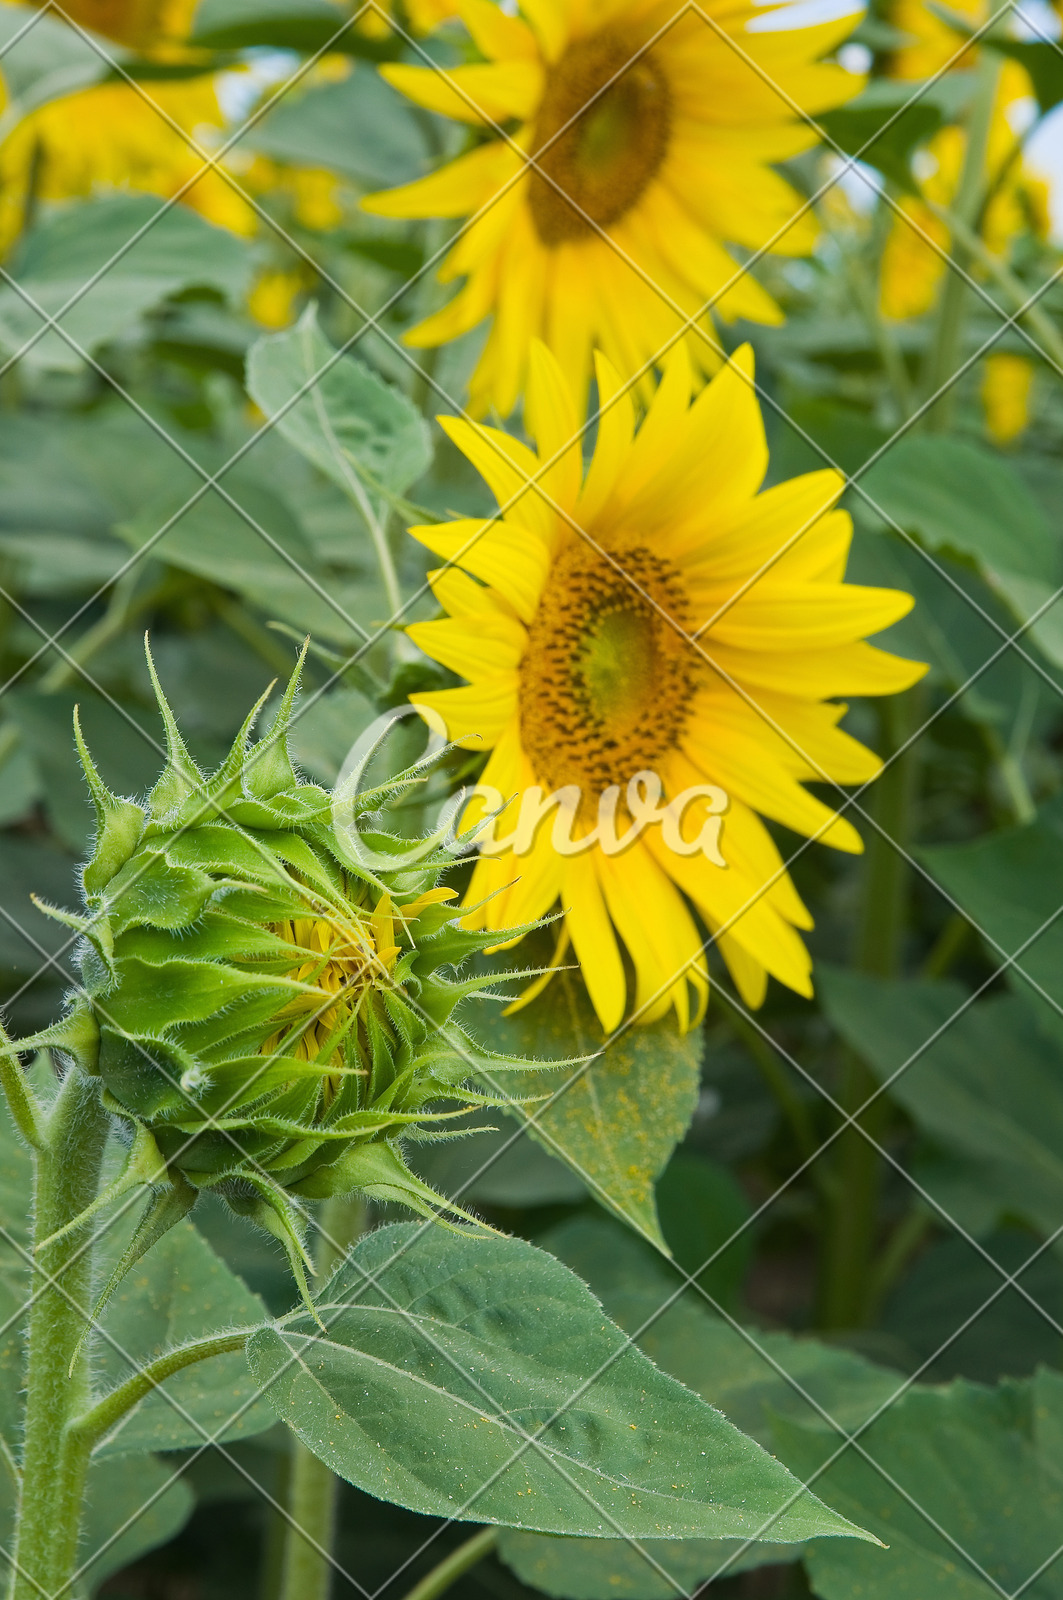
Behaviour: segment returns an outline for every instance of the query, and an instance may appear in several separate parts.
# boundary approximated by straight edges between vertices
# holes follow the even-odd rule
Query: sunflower
[[[810,958],[797,930],[812,926],[760,814],[847,852],[862,849],[854,826],[802,787],[810,779],[865,783],[881,762],[838,726],[846,707],[826,700],[837,693],[884,694],[907,688],[926,670],[865,641],[910,610],[908,594],[843,583],[851,519],[833,507],[845,481],[824,470],[761,491],[768,456],[747,345],[692,402],[695,374],[682,344],[670,354],[662,382],[637,433],[630,391],[604,356],[595,365],[602,407],[593,457],[584,475],[576,402],[554,357],[538,342],[531,349],[526,413],[537,454],[503,432],[459,419],[440,423],[486,479],[502,508],[495,518],[412,528],[412,534],[448,564],[429,578],[447,616],[407,630],[425,654],[470,680],[467,685],[411,697],[464,748],[492,750],[465,823],[482,825],[496,794],[519,799],[488,826],[466,899],[469,927],[499,929],[543,916],[557,901],[603,1028],[616,1028],[629,1000],[622,948],[633,966],[638,1020],[648,1022],[674,1006],[682,1027],[700,1013],[707,991],[700,921],[713,936],[744,999],[758,1006],[770,974],[801,994],[810,994]],[[549,823],[524,837],[505,820],[527,797],[567,791],[573,848],[558,848]],[[615,806],[616,843],[627,839],[643,797],[657,783],[669,812],[619,850],[599,833],[602,800]],[[697,847],[722,799],[726,803],[717,855]]]
[[[373,212],[392,217],[473,218],[443,264],[441,280],[467,279],[455,299],[407,335],[414,346],[443,344],[492,317],[490,333],[470,385],[472,411],[510,413],[523,389],[531,341],[540,337],[558,358],[578,405],[592,376],[591,348],[600,347],[626,379],[652,365],[668,342],[684,334],[694,369],[708,372],[718,365],[705,303],[726,319],[742,316],[767,324],[782,321],[778,306],[726,246],[804,255],[816,239],[814,222],[795,191],[769,166],[813,146],[816,133],[792,108],[812,114],[841,103],[861,87],[856,76],[817,59],[851,31],[852,18],[788,32],[749,28],[760,10],[748,0],[705,0],[695,9],[671,0],[524,0],[522,18],[484,0],[460,0],[460,14],[485,61],[447,71],[394,64],[381,69],[390,83],[422,106],[462,120],[487,137],[438,173],[362,202]]]
[[[146,54],[157,54],[184,40],[190,32],[197,0],[59,0],[59,10],[52,13],[82,28],[104,36],[119,44]]]
[[[923,197],[906,197],[885,248],[881,294],[884,314],[897,318],[919,315],[929,309],[947,267],[928,240],[947,250],[951,235],[931,207],[950,207],[958,187],[966,150],[966,134],[960,127],[948,126],[935,135],[921,155],[924,167],[920,185]],[[983,225],[986,242],[995,253],[1006,254],[1012,241],[1027,228],[1043,239],[1049,231],[1048,185],[1023,167],[1015,125],[1033,94],[1029,77],[1018,61],[1003,62],[991,122],[987,154],[990,194]],[[964,50],[956,32],[930,10],[924,0],[895,0],[890,19],[909,41],[888,58],[888,76],[900,81],[922,81],[942,72],[970,70],[978,56],[977,46]],[[952,9],[974,29],[987,20],[986,0],[960,0]]]

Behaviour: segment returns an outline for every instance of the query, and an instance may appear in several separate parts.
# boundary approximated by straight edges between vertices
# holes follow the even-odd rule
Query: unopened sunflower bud
[[[501,1098],[466,1082],[476,1070],[529,1066],[485,1056],[455,1020],[455,1010],[486,981],[459,976],[461,962],[499,937],[458,928],[454,890],[438,887],[439,872],[453,859],[439,851],[393,874],[359,872],[333,832],[330,794],[298,779],[286,741],[302,662],[293,675],[271,728],[257,744],[249,736],[268,693],[248,717],[223,765],[210,778],[199,773],[185,747],[148,657],[169,746],[166,768],[143,805],[108,793],[75,726],[77,746],[98,816],[96,847],[83,872],[84,912],[77,916],[43,907],[79,932],[80,987],[63,1022],[24,1044],[64,1047],[100,1079],[105,1105],[134,1133],[128,1169],[102,1200],[138,1183],[151,1186],[155,1196],[122,1270],[206,1189],[282,1238],[305,1295],[303,1234],[293,1196],[317,1199],[359,1191],[430,1214],[467,1215],[415,1177],[402,1155],[403,1140],[439,1136],[449,1118]]]

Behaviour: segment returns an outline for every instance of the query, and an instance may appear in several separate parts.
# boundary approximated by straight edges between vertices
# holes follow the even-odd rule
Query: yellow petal
[[[599,407],[595,448],[578,506],[578,516],[581,527],[588,529],[608,504],[628,458],[635,429],[634,410],[629,388],[621,380],[615,368],[600,352],[595,352]]]
[[[607,913],[597,877],[593,854],[589,853],[565,859],[561,898],[574,950],[580,963],[590,999],[606,1034],[614,1032],[623,1018],[626,1004],[626,981],[614,930]]]
[[[362,209],[378,215],[415,218],[460,217],[472,215],[499,194],[520,168],[520,157],[504,143],[496,141],[482,145],[422,178],[394,189],[367,195],[361,201]]]
[[[543,76],[540,64],[530,61],[510,61],[503,63],[477,64],[444,69],[438,66],[429,69],[395,63],[380,66],[381,74],[389,84],[405,96],[427,109],[460,121],[496,126],[514,118],[525,120],[533,114],[542,93]]]
[[[477,519],[463,519],[455,522],[411,528],[410,533],[442,559],[460,564],[465,570],[497,590],[525,622],[530,622],[536,611],[549,570],[550,556],[543,542],[524,530],[500,521],[487,522]]]
[[[466,620],[449,618],[410,625],[405,631],[415,644],[433,659],[468,678],[477,679],[516,670],[526,647],[527,635],[520,623],[496,613],[494,617],[479,616],[473,629]]]
[[[430,692],[421,691],[409,698],[418,710],[424,707],[440,716],[447,730],[448,737],[465,748],[482,751],[495,743],[506,727],[518,714],[518,677],[515,672],[469,686]]]
[[[582,479],[581,429],[572,398],[556,360],[544,345],[537,340],[532,343],[529,361],[528,386],[525,401],[525,423],[527,430],[535,440],[540,462],[554,464],[541,473],[540,482],[552,501],[564,510],[574,509]]]

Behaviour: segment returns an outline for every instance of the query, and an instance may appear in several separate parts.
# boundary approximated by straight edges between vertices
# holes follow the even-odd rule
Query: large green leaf
[[[1040,989],[1058,1005],[1063,1005],[1063,919],[1059,914],[1063,899],[1063,800],[1058,796],[1042,807],[1033,823],[995,833],[966,844],[924,848],[919,855],[929,871],[986,937],[988,958],[1002,966],[1008,957],[1018,958],[1007,970],[1008,981],[1035,1001]]]
[[[245,140],[248,145],[281,162],[337,171],[366,187],[386,187],[410,181],[423,173],[428,156],[424,133],[409,104],[372,69],[363,66],[341,81],[314,88],[301,95],[288,95],[254,127]]]
[[[881,508],[907,531],[919,535],[931,550],[949,550],[972,559],[986,573],[1052,582],[1059,568],[1059,545],[1035,497],[1008,461],[986,449],[948,436],[910,434],[893,444],[863,478],[864,489]]]
[[[983,1187],[995,1197],[999,1208],[1026,1217],[1049,1235],[1063,1224],[1063,1100],[1059,1095],[1060,1048],[1040,1027],[1037,1015],[1017,995],[983,1001],[961,1011],[969,992],[952,982],[886,981],[842,970],[819,970],[822,1003],[835,1026],[884,1082],[904,1066],[889,1091],[935,1141],[977,1163]]]
[[[478,1018],[475,1025],[501,1053],[536,1060],[594,1057],[542,1075],[536,1079],[536,1094],[548,1095],[547,1103],[513,1111],[550,1153],[566,1161],[598,1199],[663,1248],[653,1187],[690,1123],[698,1099],[701,1044],[698,1031],[681,1038],[670,1018],[647,1027],[632,1027],[603,1049],[601,1030],[581,988],[563,971],[540,998],[511,1018],[494,1017],[488,1026]]]
[[[86,1515],[80,1543],[79,1561],[87,1567],[84,1580],[94,1592],[108,1576],[132,1564],[141,1555],[170,1541],[183,1527],[194,1507],[194,1494],[186,1478],[175,1476],[175,1465],[142,1455],[101,1461],[91,1466],[86,1494]]]
[[[1063,1594],[1063,1563],[1057,1560],[1063,1511],[1063,1378],[1044,1370],[1033,1381],[987,1390],[961,1380],[946,1389],[912,1389],[869,1428],[860,1441],[870,1460],[850,1447],[815,1483],[830,1500],[878,1532],[889,1548],[864,1555],[865,1545],[816,1542],[809,1551],[808,1566],[814,1590],[825,1600],[979,1600],[1020,1593],[1032,1600],[1053,1600]],[[835,1441],[822,1431],[780,1423],[788,1457],[802,1474],[814,1473],[835,1451]]]
[[[778,1449],[772,1426],[776,1415],[800,1421],[820,1421],[819,1405],[844,1429],[851,1431],[891,1398],[900,1386],[901,1378],[845,1350],[777,1333],[740,1329],[716,1315],[694,1289],[677,1294],[683,1280],[654,1253],[611,1223],[579,1220],[552,1231],[543,1241],[588,1281],[607,1311],[662,1369],[674,1375],[769,1449]],[[500,1554],[522,1580],[566,1600],[606,1600],[615,1595],[635,1600],[666,1600],[680,1589],[688,1593],[718,1573],[731,1574],[766,1562],[794,1560],[799,1550],[769,1542],[744,1547],[743,1541],[692,1539],[682,1541],[648,1540],[640,1550],[623,1541],[562,1539],[510,1530],[500,1536]]]
[[[260,341],[252,348],[248,361],[248,392],[268,417],[277,417],[279,432],[359,503],[367,498],[378,519],[387,507],[380,489],[401,495],[432,463],[429,429],[412,404],[352,355],[340,357],[318,328],[315,309],[310,306],[294,329]]]
[[[254,482],[247,470],[226,475],[223,488],[247,516],[212,490],[181,514],[160,540],[154,538],[179,511],[185,497],[168,493],[117,530],[138,549],[151,543],[154,557],[233,591],[269,617],[349,647],[362,642],[373,627],[386,620],[390,611],[374,578],[366,582],[338,581],[320,565],[292,509],[276,491]]]
[[[132,193],[67,205],[41,223],[26,241],[11,270],[22,294],[13,287],[0,288],[0,347],[14,353],[44,325],[40,312],[55,317],[72,296],[81,295],[58,324],[83,349],[91,353],[136,323],[142,314],[169,296],[194,286],[209,288],[229,298],[244,293],[252,267],[247,244],[181,205],[164,211],[162,200]],[[23,359],[34,366],[77,371],[83,366],[80,356],[57,331],[46,332]],[[80,293],[98,273],[97,281]]]
[[[326,1334],[304,1313],[255,1335],[247,1348],[251,1368],[280,1417],[332,1468],[369,1493],[431,1515],[595,1537],[722,1535],[800,1540],[816,1534],[858,1532],[802,1491],[787,1471],[687,1389],[655,1368],[603,1314],[599,1303],[575,1275],[552,1257],[519,1239],[486,1237],[413,1224],[387,1227],[363,1238],[316,1301]]]
[[[888,517],[924,542],[931,551],[954,553],[974,563],[1022,624],[1038,615],[1029,632],[1053,660],[1063,660],[1063,607],[1050,603],[1058,583],[1061,551],[1058,536],[1022,475],[1001,455],[952,437],[910,434],[893,445],[863,478],[863,489]]]
[[[328,0],[202,0],[196,11],[192,43],[218,49],[241,49],[256,47],[291,50],[311,55],[324,51],[380,58],[397,53],[397,41],[372,39],[357,28],[355,15]]]

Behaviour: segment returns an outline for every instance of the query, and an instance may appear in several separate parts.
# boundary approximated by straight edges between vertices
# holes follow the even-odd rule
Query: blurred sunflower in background
[[[650,1021],[674,1007],[684,1029],[702,1012],[708,989],[700,919],[716,942],[746,1003],[760,1005],[769,973],[799,993],[810,994],[810,958],[798,931],[812,925],[761,815],[848,852],[863,848],[855,828],[804,787],[809,780],[863,783],[877,775],[881,761],[838,726],[846,708],[827,699],[839,693],[888,694],[912,685],[925,669],[865,642],[911,609],[909,594],[844,583],[851,519],[833,506],[845,485],[839,473],[822,470],[761,491],[769,459],[747,345],[692,402],[694,376],[685,347],[677,346],[639,430],[629,389],[604,356],[595,366],[602,408],[592,462],[583,472],[577,401],[553,355],[532,345],[525,413],[536,452],[499,430],[445,417],[440,423],[489,484],[503,511],[489,522],[472,519],[410,529],[446,566],[429,577],[447,617],[407,629],[427,655],[470,680],[468,685],[411,697],[468,750],[492,749],[481,782],[508,800],[539,784],[548,795],[572,785],[579,794],[570,837],[578,842],[596,826],[600,796],[647,773],[656,774],[668,803],[706,784],[725,791],[720,866],[696,845],[713,801],[703,794],[686,805],[679,849],[654,825],[618,853],[596,843],[576,854],[557,850],[549,824],[520,848],[479,856],[466,898],[471,927],[500,929],[540,918],[557,903],[603,1029],[615,1029],[629,1003],[622,949],[634,969],[639,1021]],[[490,807],[482,794],[470,801],[463,826],[484,822]],[[621,834],[635,804],[629,789],[617,815]]]
[[[960,126],[943,127],[917,155],[916,173],[921,193],[902,197],[883,251],[880,304],[884,315],[896,321],[921,316],[932,308],[949,267],[937,250],[951,250],[951,232],[935,208],[949,209],[957,196],[967,149],[967,133]],[[1042,242],[1050,235],[1049,184],[1024,164],[1021,138],[1033,93],[1029,78],[1020,63],[1009,60],[1002,63],[989,132],[986,160],[989,192],[980,232],[991,252],[1006,259],[1017,239],[1030,233]],[[895,0],[890,19],[910,41],[891,54],[889,74],[900,81],[923,81],[945,70],[970,70],[978,50],[963,50],[961,39],[920,0]],[[988,432],[1000,444],[1019,436],[1028,421],[1034,367],[1025,357],[995,352],[985,359],[982,389]],[[988,18],[985,0],[961,0],[953,9],[976,29]]]
[[[441,269],[441,280],[467,279],[454,300],[407,335],[413,346],[441,345],[491,319],[490,332],[470,385],[471,410],[509,415],[523,389],[531,342],[542,338],[560,363],[579,406],[587,393],[595,346],[626,379],[652,367],[659,352],[693,320],[685,337],[692,366],[702,374],[718,365],[713,344],[696,332],[710,330],[706,301],[720,317],[779,323],[782,312],[728,247],[802,255],[812,249],[817,230],[799,195],[771,166],[815,145],[816,132],[793,108],[812,115],[849,99],[862,85],[856,76],[820,59],[850,33],[854,18],[788,31],[753,30],[750,24],[765,12],[744,0],[712,0],[698,11],[669,0],[527,0],[522,15],[510,15],[488,0],[459,0],[459,12],[483,61],[444,71],[399,64],[382,68],[389,82],[420,105],[468,123],[482,138],[436,174],[362,202],[377,215],[408,218],[472,218]],[[648,369],[642,397],[653,392]]]
[[[226,120],[219,101],[215,77],[207,74],[135,83],[104,81],[43,103],[16,122],[0,146],[0,250],[7,250],[38,204],[86,197],[99,190],[129,188],[168,199],[176,195],[214,224],[247,236],[255,230],[254,211],[196,151],[191,140],[205,147],[220,141]],[[155,60],[178,59],[195,10],[194,0],[73,0],[52,15]]]

